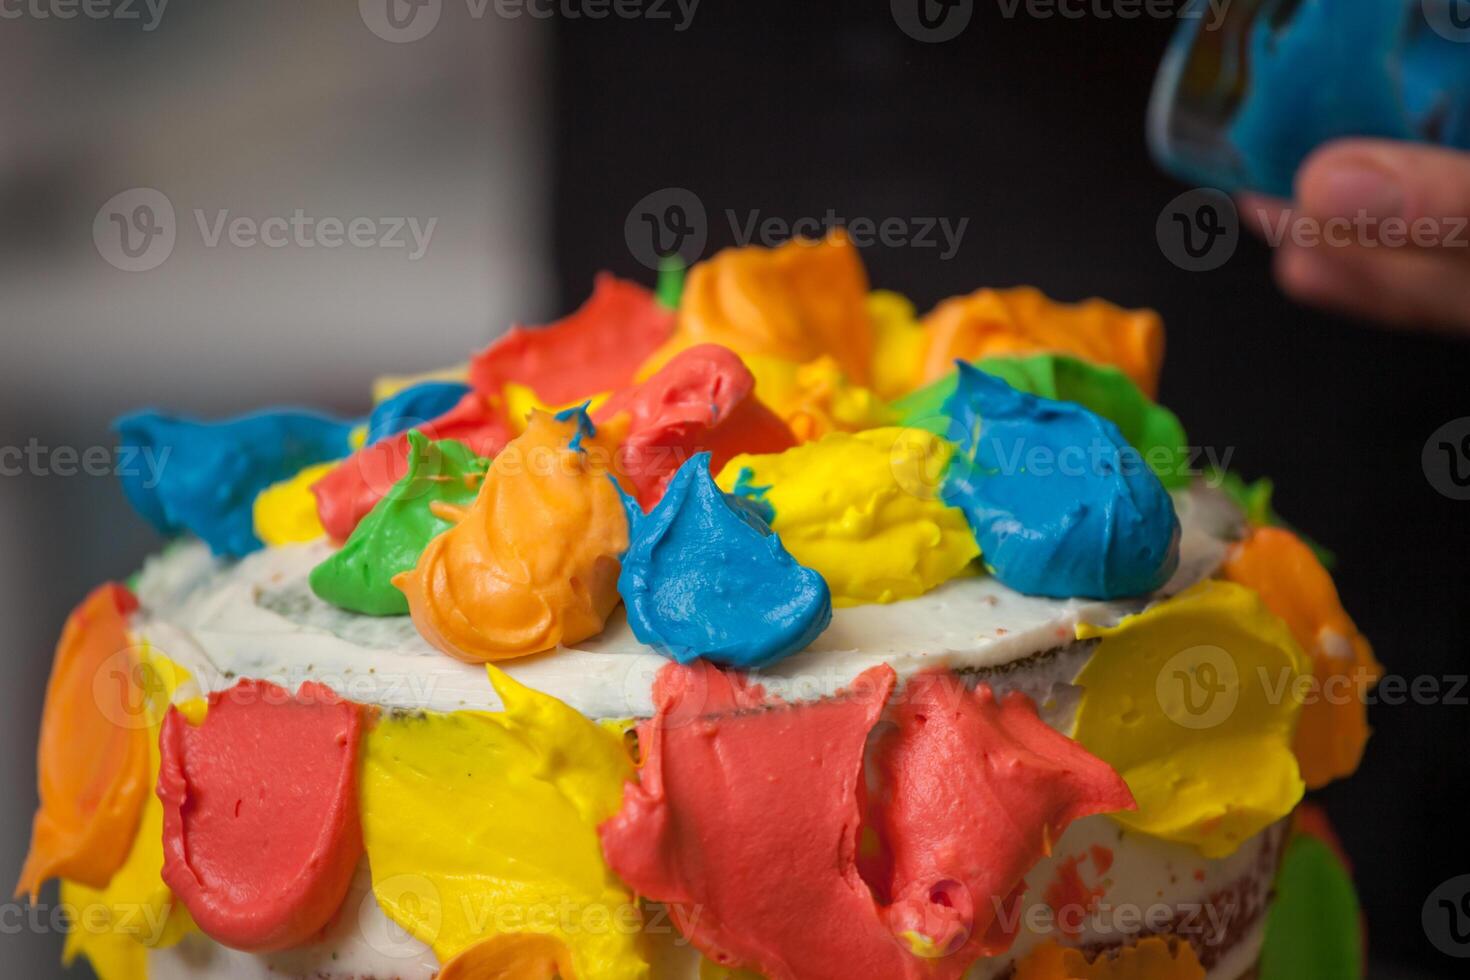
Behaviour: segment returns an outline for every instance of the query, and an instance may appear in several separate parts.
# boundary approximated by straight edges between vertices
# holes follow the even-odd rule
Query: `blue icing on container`
[[[433,421],[456,406],[470,390],[470,386],[464,383],[441,381],[427,381],[407,387],[375,406],[368,421],[368,444],[372,443]]]
[[[797,563],[755,510],[732,500],[717,487],[709,471],[710,453],[699,453],[680,466],[657,506],[646,516],[635,517],[618,584],[634,634],[642,642],[683,664],[700,657],[724,666],[752,668],[764,667],[806,647],[828,626],[833,612],[829,587],[818,573]]]
[[[1001,380],[960,361],[958,387],[944,406],[959,447],[944,478],[944,500],[964,511],[989,568],[1000,582],[1022,593],[1052,597],[1122,598],[1150,593],[1168,581],[1178,564],[1179,523],[1170,496],[1152,471],[1111,422],[1076,404],[1021,393]]]
[[[216,555],[239,557],[263,547],[253,528],[252,507],[256,494],[272,484],[289,478],[307,466],[344,457],[351,451],[350,436],[354,424],[305,410],[266,410],[221,422],[202,422],[145,411],[124,416],[113,423],[122,447],[138,459],[154,459],[157,465],[120,468],[119,477],[132,506],[162,534],[189,530],[205,541]]]

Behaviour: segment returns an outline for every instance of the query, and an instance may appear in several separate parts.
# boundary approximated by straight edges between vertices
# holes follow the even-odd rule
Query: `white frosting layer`
[[[268,679],[292,690],[307,679],[326,683],[351,700],[393,708],[441,710],[500,709],[484,668],[459,662],[426,644],[407,617],[372,618],[343,612],[314,597],[306,582],[310,570],[330,552],[326,543],[263,550],[233,565],[217,565],[200,544],[181,544],[147,564],[136,586],[143,608],[134,626],[161,650],[192,672],[206,691],[229,687],[238,676]],[[1019,595],[987,575],[953,580],[918,598],[887,605],[869,605],[835,610],[831,626],[806,650],[759,674],[768,691],[794,701],[831,695],[866,668],[887,662],[902,679],[927,668],[993,669],[1072,643],[1077,622],[1109,625],[1147,605],[1145,601],[1057,600]],[[652,715],[652,678],[669,661],[635,639],[620,612],[601,635],[568,648],[500,664],[515,680],[554,696],[594,719]],[[1226,539],[1236,532],[1240,516],[1222,494],[1197,487],[1176,497],[1182,528],[1180,569],[1159,595],[1170,595],[1213,573],[1223,559]]]

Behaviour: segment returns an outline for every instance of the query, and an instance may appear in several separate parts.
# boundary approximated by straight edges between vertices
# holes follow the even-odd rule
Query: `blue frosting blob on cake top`
[[[367,440],[369,444],[417,427],[422,427],[454,408],[471,389],[468,384],[445,381],[425,381],[405,388],[374,406],[369,418]]]

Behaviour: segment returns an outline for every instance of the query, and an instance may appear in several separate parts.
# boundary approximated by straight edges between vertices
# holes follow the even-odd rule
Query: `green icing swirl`
[[[455,506],[467,506],[474,498],[490,463],[456,440],[431,441],[416,430],[409,433],[408,471],[361,521],[342,548],[314,568],[309,579],[311,590],[323,600],[353,612],[381,616],[409,614],[407,599],[390,581],[398,573],[412,569],[429,541],[452,525],[431,512],[430,503],[436,501]]]
[[[1356,892],[1347,871],[1325,843],[1314,837],[1299,835],[1290,840],[1276,880],[1276,898],[1267,917],[1260,967],[1260,980],[1354,980],[1363,976],[1360,912]]]
[[[1174,413],[1152,401],[1121,371],[1064,355],[1038,354],[1022,357],[992,357],[973,362],[979,370],[1003,380],[1017,390],[1049,399],[1074,402],[1113,422],[1168,489],[1186,486],[1190,480],[1187,436]],[[943,436],[949,423],[941,409],[958,384],[955,372],[896,401],[892,407],[900,419],[897,424],[921,428]]]

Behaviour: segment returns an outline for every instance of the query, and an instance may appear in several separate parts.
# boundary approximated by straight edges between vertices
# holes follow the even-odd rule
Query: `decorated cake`
[[[1164,343],[1159,316],[1097,300],[1064,305],[1031,288],[976,290],[919,315],[901,294],[872,290],[857,250],[839,232],[823,240],[726,250],[686,270],[670,264],[651,288],[602,274],[582,308],[549,326],[513,327],[465,364],[426,375],[380,379],[359,418],[275,408],[216,422],[145,411],[116,422],[121,444],[162,464],[122,486],[138,513],[174,540],[126,583],[103,583],[75,608],[57,646],[39,741],[40,806],[16,894],[33,898],[53,878],[71,922],[63,957],[85,956],[103,979],[209,977],[883,980],[1356,976],[1363,946],[1348,864],[1306,792],[1354,771],[1367,739],[1363,697],[1380,668],[1339,602],[1321,551],[1273,515],[1269,485],[1198,467],[1179,418],[1155,401]]]

